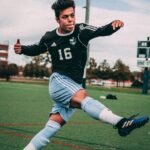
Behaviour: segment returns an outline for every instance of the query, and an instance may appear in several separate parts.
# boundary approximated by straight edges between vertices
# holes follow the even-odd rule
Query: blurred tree
[[[8,80],[9,82],[10,76],[15,75],[19,74],[18,73],[18,68],[16,64],[11,64],[7,65],[9,64],[4,64],[0,63],[0,77],[2,78],[6,78],[7,82]]]
[[[96,76],[97,72],[97,68],[96,70],[97,64],[94,58],[90,58],[89,61],[89,68],[87,68],[86,72],[87,70],[87,75],[86,73],[87,77],[85,78],[89,79],[93,78],[97,78],[97,74]]]
[[[99,65],[98,68],[98,77],[102,79],[107,79],[111,78],[112,72],[111,68],[109,64],[105,58]]]
[[[33,64],[37,64],[38,66],[41,65],[46,67],[47,66],[51,64],[51,58],[48,52],[45,53],[37,56],[36,56],[32,58],[32,62]]]
[[[96,60],[94,58],[90,58],[89,63],[89,69],[91,70],[95,70],[97,66]]]
[[[35,63],[34,65],[32,61],[30,64],[26,64],[24,68],[23,74],[24,76],[35,77],[41,77],[39,78],[45,77],[43,76],[49,77],[50,73],[51,73],[51,69],[49,69],[49,68],[42,65],[39,65]]]
[[[11,76],[14,75],[18,75],[18,70],[19,72],[18,67],[16,64],[9,64],[8,67],[8,71]]]
[[[33,77],[33,63],[31,62],[30,64],[26,64],[23,71],[23,75],[26,76]]]
[[[112,77],[117,83],[117,87],[120,86],[120,81],[123,81],[124,84],[124,81],[131,79],[132,73],[130,71],[129,67],[124,64],[120,59],[118,59],[112,69],[113,69],[113,73]]]

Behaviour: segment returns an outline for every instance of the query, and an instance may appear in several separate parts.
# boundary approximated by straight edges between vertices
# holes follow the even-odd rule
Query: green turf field
[[[47,121],[49,112],[51,108],[52,104],[52,100],[49,98],[47,85],[24,84],[18,83],[12,83],[0,82],[0,150],[22,150],[25,145],[30,141],[31,137],[41,129]],[[94,120],[89,117],[81,111],[79,109],[65,127],[53,138],[51,142],[44,150],[150,150],[150,123],[143,127],[135,131],[130,135],[126,137],[121,137],[117,134],[117,130],[111,126]],[[141,115],[146,115],[150,116],[150,95],[142,95],[141,93],[127,92],[121,92],[116,90],[111,93],[117,95],[118,100],[114,101],[110,100],[100,100],[107,106],[113,110],[114,112],[123,116],[129,116],[138,113]],[[90,88],[88,91],[89,95],[99,100],[99,96],[108,94],[111,90],[95,89]]]

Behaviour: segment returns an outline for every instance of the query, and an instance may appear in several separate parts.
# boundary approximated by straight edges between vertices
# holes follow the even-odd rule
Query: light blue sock
[[[106,108],[103,104],[96,100],[90,97],[86,97],[81,103],[81,108],[89,115],[95,119],[99,120],[100,119],[99,116],[103,109]]]
[[[45,128],[41,130],[38,134],[34,136],[30,143],[23,149],[26,150],[39,150],[43,147],[47,145],[49,143],[51,136],[52,138],[61,127],[62,126],[58,123],[54,121],[50,120],[49,120],[45,126]],[[32,145],[32,149],[30,148]]]
[[[86,97],[82,102],[81,104],[81,108],[89,115],[95,119],[100,120],[106,123],[108,123],[112,125],[116,125],[122,118],[122,117],[115,114],[105,106],[101,103],[99,101],[95,100],[94,99],[90,97]]]

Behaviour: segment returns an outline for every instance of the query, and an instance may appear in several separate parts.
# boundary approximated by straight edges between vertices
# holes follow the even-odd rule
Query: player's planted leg
[[[35,135],[31,141],[24,149],[25,150],[39,150],[43,147],[47,145],[49,143],[51,136],[52,138],[61,127],[62,126],[58,123],[54,121],[50,120],[49,120],[46,125],[44,129],[40,131],[37,135]]]

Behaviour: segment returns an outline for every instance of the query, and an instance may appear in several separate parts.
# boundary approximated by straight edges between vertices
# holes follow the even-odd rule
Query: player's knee
[[[77,108],[81,108],[81,103],[87,96],[87,94],[85,90],[84,89],[82,90],[78,90],[80,91],[76,92],[71,101],[71,106]]]
[[[86,91],[83,89],[78,91],[77,91],[73,97],[72,99],[75,101],[82,101],[87,95]]]
[[[51,114],[49,119],[56,122],[62,126],[66,123],[64,119],[63,119],[59,113],[54,113],[56,114]]]

